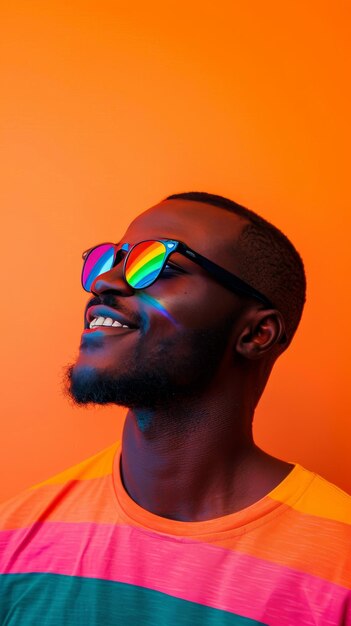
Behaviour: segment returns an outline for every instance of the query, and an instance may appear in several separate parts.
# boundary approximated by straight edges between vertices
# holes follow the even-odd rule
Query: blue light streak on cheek
[[[167,310],[161,303],[161,302],[150,295],[144,292],[140,292],[139,297],[140,299],[156,309],[163,316],[175,326],[179,328],[180,324],[177,321]],[[149,328],[150,322],[148,316],[144,313],[142,317],[145,327],[146,332]]]

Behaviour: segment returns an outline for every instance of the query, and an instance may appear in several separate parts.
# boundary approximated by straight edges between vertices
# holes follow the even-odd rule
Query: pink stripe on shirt
[[[176,538],[124,525],[80,523],[57,523],[45,522],[23,529],[0,532],[0,572],[7,574],[40,572],[110,580],[152,589],[178,598],[230,612],[263,622],[269,609],[270,626],[311,626],[317,623],[325,625],[337,623],[348,594],[348,589],[294,569],[235,551],[197,541]],[[317,616],[322,619],[318,622],[314,621]],[[221,581],[218,587],[215,580]]]

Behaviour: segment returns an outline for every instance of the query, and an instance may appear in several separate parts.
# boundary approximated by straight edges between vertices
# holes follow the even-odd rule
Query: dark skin
[[[144,291],[167,311],[167,317],[139,292],[128,286],[123,279],[120,265],[97,278],[91,290],[96,295],[112,294],[116,299],[116,309],[147,320],[147,331],[131,330],[117,337],[107,328],[101,346],[80,350],[77,368],[92,367],[119,375],[138,348],[144,368],[149,358],[158,359],[156,347],[166,341],[172,346],[172,358],[165,359],[163,367],[169,368],[169,374],[180,387],[187,382],[187,391],[155,408],[141,407],[130,409],[126,417],[122,446],[122,477],[127,493],[143,508],[157,515],[181,521],[203,521],[236,512],[258,501],[278,485],[288,474],[293,466],[269,455],[257,447],[252,438],[252,420],[255,407],[264,388],[275,360],[283,350],[284,322],[278,310],[266,308],[262,303],[247,299],[228,290],[201,268],[178,253],[172,257],[181,269],[166,279],[160,279]],[[136,218],[121,239],[132,244],[145,239],[169,238],[183,241],[192,248],[232,272],[236,272],[233,248],[246,221],[238,216],[204,203],[178,199],[161,202]],[[196,377],[196,365],[189,347],[189,333],[198,330],[211,333],[214,328],[226,333],[223,348],[209,366],[211,376],[202,387]]]

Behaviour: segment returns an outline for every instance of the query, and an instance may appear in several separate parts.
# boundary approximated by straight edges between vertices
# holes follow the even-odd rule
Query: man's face
[[[86,307],[85,327],[77,361],[70,372],[71,394],[79,403],[93,402],[102,403],[112,402],[129,407],[153,408],[174,402],[177,397],[199,393],[214,379],[228,357],[228,339],[233,330],[243,306],[243,300],[220,284],[203,269],[180,254],[174,253],[170,260],[179,267],[163,272],[156,282],[146,289],[138,291],[127,285],[122,276],[122,262],[96,279],[92,286],[93,294]],[[230,271],[235,272],[233,249],[245,221],[230,212],[202,203],[178,199],[165,201],[153,207],[135,219],[120,240],[131,245],[146,239],[173,239],[182,241],[190,247]],[[94,315],[119,319],[133,328],[106,326],[89,329],[89,323]]]

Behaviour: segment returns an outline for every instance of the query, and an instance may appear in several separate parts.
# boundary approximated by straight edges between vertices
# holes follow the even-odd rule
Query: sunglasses
[[[252,297],[261,302],[270,308],[275,308],[270,300],[250,285],[235,275],[188,247],[183,242],[167,239],[149,240],[139,242],[131,246],[126,243],[122,244],[104,243],[87,250],[83,253],[82,286],[87,292],[91,292],[91,287],[96,278],[112,269],[124,258],[123,271],[123,277],[127,284],[136,290],[144,289],[150,286],[158,279],[165,268],[170,255],[176,252],[188,258],[211,274],[218,282],[232,291],[241,294]]]

